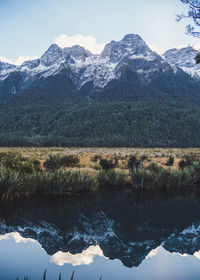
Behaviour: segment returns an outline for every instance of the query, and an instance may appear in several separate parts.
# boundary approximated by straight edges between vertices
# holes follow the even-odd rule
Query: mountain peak
[[[60,49],[57,44],[51,44],[49,48],[48,47],[47,52],[52,51],[59,51]]]
[[[167,51],[163,54],[164,59],[172,66],[181,68],[181,69],[190,75],[194,78],[198,80],[200,79],[200,67],[199,63],[197,66],[195,59],[196,56],[199,52],[192,47],[191,46],[187,46],[187,47],[180,48],[178,49],[174,48]]]
[[[16,69],[16,65],[10,64],[5,62],[1,62],[0,60],[0,80],[4,78],[8,74]]]
[[[82,59],[80,60],[85,61],[86,57],[93,55],[87,50],[83,47],[79,45],[75,45],[71,47],[67,47],[63,49],[64,55],[69,55],[75,58],[76,59]]]
[[[41,62],[43,65],[48,67],[49,66],[54,63],[59,59],[61,58],[63,54],[62,49],[57,46],[59,45],[53,44],[52,44],[42,56],[41,58]]]
[[[123,59],[124,57],[133,55],[134,54],[138,55],[141,54],[143,55],[148,53],[151,52],[151,51],[147,45],[144,41],[139,35],[135,34],[127,34],[119,41],[112,41],[106,45],[101,55],[104,58],[109,59],[109,61],[113,63],[117,63]]]
[[[131,34],[133,33],[129,34],[126,34],[121,41],[121,42],[125,43],[130,44],[134,42],[139,40],[142,41],[144,40],[137,34]]]

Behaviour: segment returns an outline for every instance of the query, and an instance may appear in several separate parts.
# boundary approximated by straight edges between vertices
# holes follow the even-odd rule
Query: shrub
[[[0,153],[0,162],[1,166],[2,166],[13,169],[18,170],[20,169],[22,162],[24,162],[26,159],[21,156],[22,155],[15,153],[10,152],[6,153]]]
[[[36,166],[40,166],[40,161],[35,159],[33,161],[33,165]]]
[[[184,169],[187,165],[185,160],[180,160],[179,163],[179,167],[180,169]]]
[[[59,162],[58,157],[57,157],[54,155],[50,155],[48,159],[43,163],[45,164],[43,164],[46,169],[54,171],[53,170],[59,169]]]
[[[132,171],[136,169],[144,167],[143,166],[143,160],[140,158],[139,160],[135,155],[131,155],[128,160],[128,168]]]
[[[119,156],[115,154],[114,157],[114,166],[117,167],[119,159]]]
[[[171,154],[166,164],[166,166],[173,166],[174,162],[174,156],[171,156]]]
[[[102,170],[100,170],[97,175],[97,181],[98,185],[103,187],[108,186],[119,187],[124,186],[124,185],[126,181],[126,175],[125,173],[113,170],[106,171]]]
[[[135,169],[134,171],[130,173],[133,186],[134,187],[138,187],[143,189],[144,188],[151,188],[156,187],[156,175],[154,173],[144,169]]]
[[[71,155],[67,155],[60,157],[61,156],[50,155],[48,159],[44,162],[44,167],[48,170],[56,170],[62,168],[60,167],[65,167],[74,166],[79,163],[79,160],[77,156]]]
[[[95,155],[91,157],[91,161],[95,163],[96,162],[99,160],[101,160],[101,155],[95,154],[97,155]]]
[[[144,154],[139,158],[143,161],[148,160],[148,156],[145,154]]]
[[[163,167],[158,165],[157,163],[153,162],[146,168],[150,171],[156,173],[161,173],[163,169]]]
[[[124,185],[125,183],[125,179],[126,175],[122,172],[117,171],[113,170],[110,170],[107,172],[108,184],[117,187],[115,186],[119,186],[119,187]]]
[[[8,168],[21,173],[31,173],[35,171],[40,171],[40,163],[38,160],[25,158],[20,155],[21,154],[14,153],[8,152],[10,153],[0,153],[0,163],[1,167],[3,167]]]
[[[99,163],[102,169],[108,171],[106,170],[112,169],[116,166],[115,165],[113,161],[112,160],[102,159],[101,159]]]
[[[189,155],[185,155],[184,157],[186,165],[187,166],[192,166],[194,162],[199,162],[199,157],[196,156],[198,155],[190,154]]]
[[[73,155],[66,155],[59,158],[60,167],[64,167],[73,166],[79,163],[79,158],[77,156]]]
[[[106,172],[104,170],[100,170],[97,174],[97,179],[98,185],[100,185],[101,186],[106,184],[107,183],[107,179]]]
[[[33,173],[34,169],[34,167],[30,161],[24,161],[26,162],[22,163],[20,170],[21,173]]]

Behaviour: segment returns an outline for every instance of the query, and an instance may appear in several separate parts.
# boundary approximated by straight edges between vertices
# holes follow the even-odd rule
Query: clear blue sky
[[[200,42],[199,40],[185,34],[185,26],[188,22],[184,20],[178,24],[175,20],[175,14],[186,11],[187,6],[181,3],[180,0],[83,0],[0,0],[0,56],[12,59],[15,59],[20,56],[40,56],[55,40],[55,38],[62,34],[69,36],[73,36],[77,34],[88,35],[95,37],[98,43],[104,43],[113,39],[118,40],[128,33],[136,33],[142,36],[144,40],[156,46],[161,50],[164,50],[182,45],[194,44]]]

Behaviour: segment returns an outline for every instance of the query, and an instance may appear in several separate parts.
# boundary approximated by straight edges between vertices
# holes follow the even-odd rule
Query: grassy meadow
[[[0,148],[0,199],[4,202],[35,195],[70,195],[79,193],[82,191],[97,192],[109,188],[123,189],[131,191],[149,191],[153,192],[158,191],[191,189],[193,191],[200,190],[200,149],[166,149],[110,148]]]
[[[174,164],[170,167],[177,170],[179,161],[188,155],[194,155],[200,158],[200,148],[181,148],[183,149],[175,148],[172,149],[168,148],[61,148],[54,147],[50,148],[4,148],[0,147],[0,155],[3,153],[9,153],[20,154],[24,157],[31,159],[36,159],[40,161],[42,165],[47,158],[51,155],[61,156],[68,155],[77,155],[80,161],[78,166],[73,166],[73,170],[77,169],[82,170],[93,174],[97,169],[101,169],[99,165],[91,159],[96,155],[99,155],[103,158],[111,159],[117,156],[119,160],[117,168],[123,170],[127,168],[127,158],[131,155],[135,155],[138,157],[147,156],[146,166],[152,162],[154,162],[161,166],[165,167],[167,161],[170,156],[174,156]]]

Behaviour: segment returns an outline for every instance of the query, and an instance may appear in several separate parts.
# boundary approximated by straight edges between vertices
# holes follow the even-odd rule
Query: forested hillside
[[[183,71],[180,59],[184,60],[190,50],[190,69],[194,63],[192,59],[194,51],[190,48],[186,51],[172,51],[167,53],[167,61],[150,49],[139,35],[128,34],[119,42],[112,41],[106,45],[101,55],[93,55],[83,48],[78,46],[62,49],[55,45],[51,46],[40,59],[26,62],[19,67],[1,63],[0,71],[0,146],[72,146],[143,147],[200,147],[200,80],[189,75],[189,71]],[[175,66],[176,56],[180,55],[179,66]],[[196,67],[195,73],[199,71]]]

